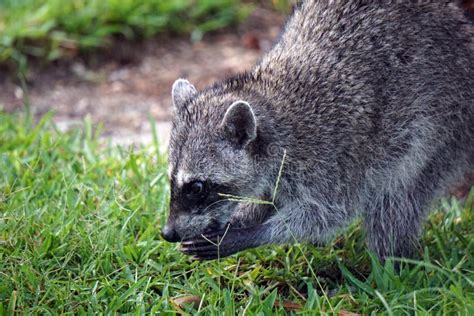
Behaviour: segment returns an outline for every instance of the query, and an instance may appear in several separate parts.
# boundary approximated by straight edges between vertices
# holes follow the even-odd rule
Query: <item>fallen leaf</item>
[[[344,310],[340,310],[338,313],[339,316],[361,316],[361,314],[355,313],[348,311]]]
[[[277,307],[282,307],[287,310],[299,310],[303,309],[303,306],[300,304],[295,302],[289,301],[285,301],[281,302],[275,301],[274,306]]]
[[[201,297],[192,295],[187,295],[189,296],[184,296],[173,298],[171,298],[171,302],[178,311],[182,312],[184,308],[185,305],[192,305],[196,310],[200,308],[199,307],[201,303]]]

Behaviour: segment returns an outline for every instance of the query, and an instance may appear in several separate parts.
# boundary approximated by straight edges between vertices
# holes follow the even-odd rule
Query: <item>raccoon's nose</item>
[[[176,231],[173,227],[167,224],[162,228],[161,235],[166,241],[171,242],[176,242],[180,241],[180,237]]]

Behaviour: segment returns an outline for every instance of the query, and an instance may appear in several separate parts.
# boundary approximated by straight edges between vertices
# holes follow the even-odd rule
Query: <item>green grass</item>
[[[136,149],[120,148],[100,144],[95,130],[87,119],[83,129],[64,133],[57,131],[47,115],[35,126],[21,114],[0,113],[0,314],[59,314],[128,313],[139,314],[177,311],[172,299],[180,296],[195,295],[202,298],[200,313],[217,315],[250,314],[268,315],[289,313],[310,314],[321,312],[336,314],[346,311],[364,314],[372,313],[389,315],[474,314],[474,213],[471,207],[474,190],[467,201],[445,200],[439,210],[431,215],[422,239],[423,252],[416,260],[405,260],[399,272],[395,272],[391,260],[384,267],[367,254],[360,228],[356,224],[326,247],[299,245],[291,247],[268,247],[247,251],[219,261],[198,263],[179,253],[176,245],[162,241],[159,236],[160,227],[166,216],[168,193],[165,156],[157,150],[158,144]],[[273,303],[291,301],[303,306],[304,310],[289,311]],[[194,307],[184,306],[190,312]]]
[[[240,20],[249,12],[250,6],[238,0],[83,0],[65,1],[61,0],[0,0],[0,62],[11,61],[22,61],[25,56],[31,56],[49,59],[56,59],[69,54],[73,54],[77,51],[106,46],[111,35],[121,35],[127,39],[131,39],[139,37],[148,37],[163,31],[182,33],[192,33],[195,38],[199,38],[203,33],[224,27]]]

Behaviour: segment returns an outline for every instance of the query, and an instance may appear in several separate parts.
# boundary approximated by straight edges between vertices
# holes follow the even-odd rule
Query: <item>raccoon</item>
[[[172,87],[174,118],[169,149],[169,175],[171,190],[169,219],[161,231],[164,240],[181,243],[181,251],[202,260],[210,260],[262,245],[298,242],[321,243],[329,240],[356,218],[362,218],[369,247],[383,260],[389,256],[411,256],[416,247],[424,217],[434,202],[451,187],[463,181],[474,165],[474,26],[464,15],[458,3],[445,1],[400,1],[374,4],[363,1],[340,1],[306,0],[296,8],[272,49],[265,54],[253,69],[198,91],[188,80],[178,79]]]

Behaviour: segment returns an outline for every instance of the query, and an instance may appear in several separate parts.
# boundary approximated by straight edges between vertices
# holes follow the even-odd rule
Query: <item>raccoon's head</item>
[[[199,236],[203,233],[223,229],[231,222],[231,218],[237,206],[237,202],[229,200],[229,196],[258,197],[265,193],[265,179],[261,175],[261,161],[257,153],[263,142],[259,120],[249,101],[242,99],[244,93],[227,92],[223,89],[209,89],[199,92],[187,80],[179,79],[173,85],[172,92],[174,111],[174,118],[169,151],[169,176],[171,188],[170,213],[168,220],[162,231],[162,235],[167,241],[175,242]]]

